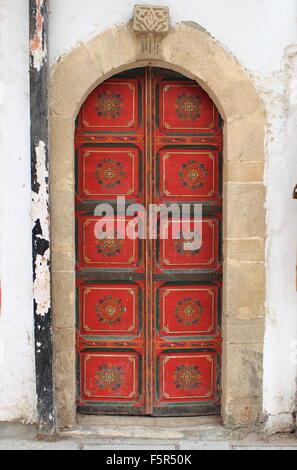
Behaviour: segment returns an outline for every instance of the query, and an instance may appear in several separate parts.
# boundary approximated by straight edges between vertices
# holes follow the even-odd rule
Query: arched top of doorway
[[[153,59],[149,57],[145,59],[140,51],[137,37],[129,26],[114,28],[100,34],[85,44],[81,45],[65,56],[53,67],[51,81],[51,111],[58,115],[72,117],[76,116],[82,103],[88,95],[96,86],[107,78],[123,70],[150,65],[171,69],[197,81],[209,94],[217,106],[224,120],[247,119],[249,115],[253,115],[254,119],[263,117],[264,111],[263,105],[249,76],[233,56],[208,34],[202,30],[186,24],[179,24],[162,42],[160,56]],[[68,85],[65,91],[65,80]]]

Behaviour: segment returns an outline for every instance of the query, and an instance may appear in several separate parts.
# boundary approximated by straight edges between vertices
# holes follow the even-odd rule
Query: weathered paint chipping
[[[49,223],[48,200],[48,171],[46,161],[46,154],[45,143],[41,141],[35,149],[36,159],[35,169],[36,173],[36,183],[37,192],[32,191],[32,226],[36,228],[38,225],[39,229],[35,234],[36,238],[43,242],[43,245],[49,246]],[[42,253],[37,253],[35,261],[34,271],[35,277],[33,285],[33,297],[36,304],[36,315],[46,315],[50,308],[50,249],[46,248]]]
[[[31,53],[32,65],[37,71],[40,71],[41,67],[43,64],[47,57],[47,45],[44,39],[44,15],[43,11],[45,7],[45,0],[37,0],[35,8],[36,8],[35,15],[35,33],[33,37],[30,41],[30,49]]]
[[[49,240],[48,208],[48,170],[46,160],[46,150],[44,141],[39,141],[38,147],[35,147],[36,159],[35,167],[36,177],[36,183],[39,191],[32,191],[32,210],[31,215],[33,226],[39,218],[41,226],[42,234],[43,238]]]
[[[35,329],[35,353],[36,375],[37,406],[39,434],[53,434],[55,430],[55,419],[53,393],[53,358],[51,306],[50,289],[50,252],[49,229],[48,160],[48,67],[47,49],[48,29],[48,0],[30,0],[30,103],[31,125],[31,180],[32,202],[31,210],[32,228],[33,270],[33,302]]]
[[[35,280],[33,286],[33,296],[36,303],[36,315],[46,315],[50,307],[49,294],[50,296],[50,283],[49,260],[49,248],[43,256],[37,255],[35,262]]]

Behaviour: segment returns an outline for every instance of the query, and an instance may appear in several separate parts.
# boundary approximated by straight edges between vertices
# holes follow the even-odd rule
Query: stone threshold
[[[123,438],[142,439],[172,440],[177,441],[190,435],[208,439],[210,437],[213,439],[223,439],[226,435],[226,430],[222,425],[220,416],[196,417],[167,417],[163,418],[157,417],[106,416],[99,416],[77,415],[77,426],[73,429],[60,431],[59,438],[80,439],[92,438],[111,439],[119,439]]]
[[[217,415],[213,416],[202,416],[180,417],[162,417],[140,416],[121,416],[103,415],[101,416],[77,414],[77,424],[81,426],[90,425],[110,425],[127,426],[134,425],[150,427],[183,428],[193,427],[202,425],[213,424],[221,424],[221,417]]]
[[[35,425],[29,425],[13,422],[0,422],[0,450],[136,450],[297,450],[297,435],[293,433],[283,433],[270,436],[265,436],[258,433],[249,433],[245,430],[229,430],[222,426],[220,417],[216,416],[206,417],[164,418],[119,416],[96,416],[78,415],[76,429],[64,431],[54,438],[37,437],[37,429]]]

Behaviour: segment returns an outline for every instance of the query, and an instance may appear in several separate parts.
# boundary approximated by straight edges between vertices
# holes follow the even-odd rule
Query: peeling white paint
[[[46,167],[46,150],[45,143],[41,141],[35,150],[36,154],[36,164],[35,168],[36,172],[36,180],[39,186],[38,192],[32,192],[32,221],[33,227],[38,221],[41,228],[41,234],[36,235],[49,242],[49,226],[48,203],[48,189],[47,185],[48,171]],[[35,262],[35,279],[33,285],[33,297],[36,303],[36,314],[44,316],[48,313],[50,306],[50,270],[49,266],[50,256],[50,249],[48,248],[43,255],[37,254]]]
[[[46,148],[44,142],[40,141],[38,146],[35,148],[36,158],[36,163],[35,167],[36,173],[36,180],[39,185],[38,193],[32,192],[32,208],[31,213],[32,223],[33,227],[38,220],[39,220],[42,232],[41,237],[49,242],[49,231],[48,208],[48,190],[46,180],[48,177],[48,171],[46,167]]]
[[[30,52],[32,56],[33,61],[32,66],[39,72],[47,56],[47,46],[43,42],[42,34],[43,28],[43,24],[44,20],[42,15],[41,10],[44,4],[44,0],[35,0],[37,8],[36,21],[36,31],[35,35],[30,42]]]
[[[39,72],[42,66],[45,61],[47,54],[46,46],[43,48],[38,48],[37,50],[33,51],[32,50],[33,63],[33,67]]]
[[[44,316],[48,313],[50,306],[50,282],[49,259],[49,248],[43,256],[37,255],[36,260],[35,267],[35,271],[36,277],[33,286],[33,297],[36,303],[36,314]]]
[[[296,409],[296,384],[297,370],[296,363],[292,360],[292,352],[291,345],[297,338],[297,296],[296,287],[297,211],[297,201],[292,199],[293,188],[297,181],[296,151],[297,147],[297,107],[296,98],[297,90],[293,85],[297,75],[297,37],[294,43],[290,44],[284,49],[281,68],[261,81],[257,77],[257,84],[262,97],[266,105],[267,115],[267,136],[266,141],[267,155],[266,174],[267,196],[267,238],[266,249],[267,293],[266,297],[267,309],[265,335],[264,364],[264,410],[268,416],[266,428],[272,432],[294,430],[294,419],[292,414]]]

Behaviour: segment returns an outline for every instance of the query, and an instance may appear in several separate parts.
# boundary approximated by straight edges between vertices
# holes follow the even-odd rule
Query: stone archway
[[[261,423],[262,411],[262,376],[265,304],[265,272],[264,268],[265,244],[265,188],[263,184],[265,115],[263,106],[251,80],[234,58],[205,31],[192,24],[178,24],[160,44],[158,55],[153,58],[141,50],[141,40],[133,31],[130,25],[108,30],[68,54],[56,64],[52,72],[50,86],[51,139],[50,150],[51,241],[52,253],[52,297],[54,324],[54,367],[58,424],[61,429],[75,426],[75,271],[74,186],[74,156],[73,139],[75,120],[81,105],[93,88],[110,76],[130,68],[150,65],[172,69],[195,80],[206,90],[217,106],[224,120],[224,212],[225,216],[223,232],[224,251],[223,332],[224,339],[222,373],[222,415],[224,424],[231,427]]]

